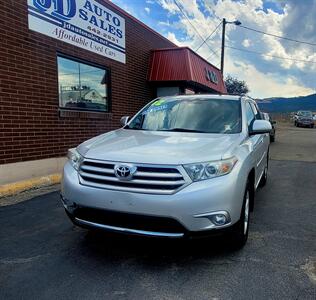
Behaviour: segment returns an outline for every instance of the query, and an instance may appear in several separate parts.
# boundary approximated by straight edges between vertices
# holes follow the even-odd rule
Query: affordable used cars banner
[[[125,19],[116,14],[96,1],[90,0],[28,0],[28,9],[29,29],[33,30],[57,39],[115,60],[120,62],[125,63],[126,59],[125,50]]]

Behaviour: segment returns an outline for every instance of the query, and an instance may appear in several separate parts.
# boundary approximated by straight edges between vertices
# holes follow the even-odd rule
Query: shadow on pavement
[[[194,260],[218,258],[220,257],[224,258],[233,254],[239,253],[233,250],[224,238],[218,237],[188,240],[173,240],[154,238],[145,238],[134,236],[117,235],[98,231],[88,231],[80,243],[80,247],[84,254],[90,257],[94,257],[105,261],[114,259],[121,260],[131,259],[141,261],[147,264],[160,266],[164,264],[176,263],[180,263],[188,264],[188,258],[192,263]]]

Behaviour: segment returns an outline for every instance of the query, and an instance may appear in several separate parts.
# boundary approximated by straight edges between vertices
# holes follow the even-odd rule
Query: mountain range
[[[295,112],[299,110],[305,110],[316,111],[316,94],[310,94],[312,95],[296,97],[288,98],[275,97],[258,100],[256,100],[260,109],[265,112],[272,113]]]

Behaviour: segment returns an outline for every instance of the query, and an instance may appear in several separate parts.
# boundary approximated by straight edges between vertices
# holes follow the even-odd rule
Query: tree
[[[225,80],[225,83],[228,94],[239,95],[244,95],[248,93],[249,91],[249,89],[245,81],[241,81],[236,78],[232,77],[233,76],[228,75]]]

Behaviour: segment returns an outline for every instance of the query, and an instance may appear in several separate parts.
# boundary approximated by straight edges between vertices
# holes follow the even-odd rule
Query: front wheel
[[[248,238],[249,227],[250,211],[250,197],[251,193],[250,190],[249,183],[248,183],[245,191],[243,204],[241,214],[240,220],[237,222],[233,231],[231,239],[231,244],[233,248],[237,250],[242,248],[246,243]]]

